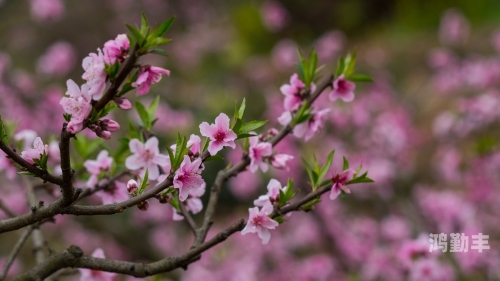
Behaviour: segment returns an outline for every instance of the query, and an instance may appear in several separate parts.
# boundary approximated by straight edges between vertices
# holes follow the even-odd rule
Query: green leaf
[[[161,46],[169,43],[173,40],[161,37],[157,37],[149,42],[148,43],[147,47],[150,48]]]
[[[242,123],[241,119],[237,118],[235,123],[232,129],[234,133],[235,132],[237,135],[240,130]]]
[[[242,125],[241,126],[241,127],[237,133],[238,134],[242,134],[247,133],[254,130],[259,128],[265,125],[268,121],[268,120],[259,121],[255,120],[256,121],[251,121]]]
[[[302,160],[304,164],[306,167],[306,171],[308,174],[310,180],[310,184],[312,185],[313,190],[315,190],[316,186],[317,179],[318,175],[314,172],[313,168],[303,157]]]
[[[176,209],[174,210],[180,211],[180,205],[179,207],[180,202],[178,198],[178,196],[174,196],[169,200],[169,204],[171,205]]]
[[[313,206],[321,202],[322,201],[318,198],[316,198],[312,200],[302,206],[302,210],[304,210],[306,212],[312,211],[313,210]]]
[[[175,19],[175,17],[172,17],[168,19],[161,24],[160,25],[156,31],[156,35],[161,37],[162,36],[166,34],[172,25]]]
[[[128,92],[133,89],[135,89],[131,84],[133,83],[128,82],[124,84],[121,89],[117,96],[119,97],[122,96]]]
[[[374,81],[370,76],[361,74],[353,74],[348,77],[349,82],[350,81],[355,82],[374,82]]]
[[[175,167],[177,170],[178,165],[177,164],[179,161],[179,155],[181,154],[183,139],[179,132],[177,135],[176,141],[175,154],[174,159],[176,160],[171,164],[176,166]]]
[[[356,51],[351,52],[353,53],[348,54],[345,60],[345,65],[343,73],[347,79],[352,73],[353,74],[355,70],[356,60]]]
[[[135,40],[140,47],[143,45],[144,41],[144,40],[143,36],[142,36],[140,31],[128,24],[126,24],[126,26],[132,34],[134,36]]]
[[[349,163],[345,156],[343,156],[343,169],[344,171],[348,169],[349,167]]]
[[[243,119],[244,114],[246,106],[246,100],[244,97],[243,100],[238,111],[239,118],[242,119]]]
[[[335,151],[334,149],[329,155],[328,154],[327,160],[323,167],[321,169],[318,178],[318,180],[317,185],[320,181],[324,180],[323,179],[326,175],[329,170],[332,163]],[[319,184],[318,186],[320,186]]]
[[[287,204],[287,199],[285,194],[280,188],[279,191],[279,206],[283,206]]]
[[[237,136],[236,140],[240,139],[247,138],[255,136],[258,136],[254,134],[241,134],[237,135]]]
[[[139,115],[144,127],[149,131],[150,129],[150,120],[149,115],[143,104],[139,103],[141,102],[136,101],[135,104],[136,110]]]
[[[203,151],[203,152],[207,150],[210,140],[211,139],[207,137],[205,140],[202,151]]]
[[[314,153],[313,154],[313,167],[315,172],[318,173],[320,172],[320,167],[316,157]]]
[[[210,156],[204,160],[204,162],[213,161],[220,160],[224,160],[224,158],[218,155],[212,155],[214,156]]]
[[[155,54],[163,56],[168,57],[168,55],[164,50],[158,49],[154,49],[149,51],[148,52],[148,53]]]
[[[339,57],[337,65],[336,73],[335,73],[336,75],[334,76],[339,77],[343,73],[345,66],[345,62],[343,57],[341,57],[343,56]]]
[[[306,113],[297,118],[295,124],[296,122],[296,125],[303,123],[307,121],[313,117],[315,115],[308,113]]]
[[[292,178],[288,179],[286,191],[285,193],[287,200],[291,200],[293,197],[294,196],[293,192],[294,182]]]
[[[145,189],[149,186],[149,173],[147,168],[144,177],[141,181],[141,185],[138,190],[137,192],[137,196],[138,195],[142,194]]]
[[[149,27],[147,19],[144,13],[145,12],[141,12],[141,33],[145,38],[147,35],[147,34]]]
[[[367,173],[366,171],[362,176],[355,178],[345,184],[349,184],[364,183],[369,183],[374,182],[374,180],[370,178],[366,177]]]
[[[119,64],[117,60],[114,64],[110,65],[106,65],[105,70],[105,71],[111,79],[114,79],[118,73],[119,69]]]
[[[172,150],[169,146],[166,147],[171,163],[171,168],[173,168],[175,172],[176,168],[175,166],[174,168],[175,162],[175,158],[174,154]],[[166,170],[165,172],[167,172]]]
[[[63,113],[63,116],[66,122],[70,122],[71,118],[72,115],[70,114],[65,113],[64,115]]]
[[[160,96],[157,96],[154,101],[150,104],[147,110],[149,116],[149,120],[153,120],[159,104],[160,98]]]

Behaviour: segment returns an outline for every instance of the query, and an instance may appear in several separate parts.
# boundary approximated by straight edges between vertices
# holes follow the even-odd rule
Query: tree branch
[[[37,265],[42,263],[45,259],[45,254],[43,250],[45,245],[45,240],[41,231],[39,228],[40,223],[36,225],[33,225],[33,233],[32,237],[33,245],[33,252],[35,256],[35,260]],[[23,176],[23,180],[26,186],[26,193],[27,197],[28,205],[33,211],[40,207],[38,204],[36,196],[34,192],[33,186],[28,178],[24,177]]]
[[[62,183],[62,179],[51,174],[36,167],[29,163],[25,160],[19,155],[10,148],[7,145],[7,144],[0,140],[0,149],[6,153],[8,157],[22,167],[27,171],[41,178],[42,180],[53,183],[57,185],[61,185]]]
[[[198,228],[195,221],[194,221],[192,217],[186,209],[185,204],[182,202],[180,202],[179,206],[182,214],[186,220],[186,221],[188,224],[194,235],[196,236],[197,232],[197,228]]]
[[[62,182],[60,186],[63,197],[63,205],[69,205],[74,202],[75,198],[75,190],[72,184],[73,171],[71,166],[70,157],[70,140],[73,134],[69,133],[66,129],[67,124],[65,123],[62,130],[59,144],[61,164],[62,176]]]
[[[220,171],[217,176],[213,185],[212,185],[208,204],[206,209],[202,226],[198,230],[193,246],[194,247],[201,244],[205,239],[208,232],[213,222],[213,217],[215,213],[221,190],[222,184],[230,178],[245,170],[250,163],[250,160],[248,156],[244,156],[240,162],[234,166],[228,169]],[[306,101],[312,104],[319,96],[323,91],[332,85],[334,78],[331,74],[321,82],[317,88],[316,91],[306,98]],[[273,137],[269,142],[274,146],[280,142],[287,135],[292,132],[293,128],[290,124],[281,129],[276,136]],[[207,150],[200,156],[204,159],[208,158],[209,154]]]

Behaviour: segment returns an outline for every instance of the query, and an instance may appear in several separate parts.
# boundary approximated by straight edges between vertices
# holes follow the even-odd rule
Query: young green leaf
[[[243,119],[244,114],[246,106],[246,100],[244,97],[243,100],[240,106],[238,113],[239,118],[242,119]]]
[[[265,125],[268,121],[269,120],[264,120],[260,121],[256,120],[255,121],[251,121],[242,125],[237,133],[238,134],[244,134],[257,129]]]
[[[144,106],[140,102],[136,101],[135,104],[136,110],[139,115],[144,127],[149,131],[150,129],[150,120],[149,115],[147,111]]]
[[[203,161],[206,162],[220,160],[224,160],[224,158],[218,155],[213,155],[211,156],[210,156]]]
[[[172,25],[175,19],[175,17],[172,17],[168,19],[161,24],[160,25],[156,31],[156,35],[161,37],[162,36],[166,34]]]
[[[126,26],[132,34],[134,36],[135,40],[139,46],[142,46],[144,42],[144,40],[143,36],[142,36],[140,31],[128,24],[126,24]]]
[[[348,169],[349,167],[349,163],[345,156],[343,156],[343,169],[344,171]]]
[[[332,163],[335,151],[334,149],[329,155],[328,154],[327,160],[323,167],[321,169],[318,178],[318,187],[319,185],[320,187],[319,182],[323,180],[323,179],[326,175],[329,170]]]
[[[147,19],[144,13],[145,12],[141,12],[141,32],[142,36],[146,37],[149,27]]]
[[[166,57],[168,57],[167,51],[166,53],[164,50],[158,49],[154,49],[147,52],[149,53],[159,55]]]
[[[236,140],[240,139],[247,138],[255,136],[258,136],[254,134],[238,134]]]
[[[159,104],[160,98],[160,96],[156,96],[155,100],[151,103],[147,110],[149,116],[149,120],[153,120]]]
[[[372,82],[374,81],[370,76],[361,74],[353,74],[348,77],[349,82],[350,81],[355,82]]]

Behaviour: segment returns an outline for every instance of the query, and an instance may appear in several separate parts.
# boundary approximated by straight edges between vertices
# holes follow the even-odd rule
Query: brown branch
[[[279,211],[275,210],[269,216],[269,217],[274,218],[287,214],[287,213],[300,210],[302,206],[315,199],[320,197],[323,194],[331,190],[332,184],[328,184],[318,188],[315,191],[308,194],[297,201],[295,201],[295,202],[280,208]]]
[[[133,197],[125,201],[119,203],[94,206],[85,206],[77,205],[65,206],[62,197],[46,207],[35,208],[36,209],[28,213],[10,219],[0,220],[0,233],[2,233],[15,230],[52,217],[58,214],[85,215],[109,215],[122,212],[126,209],[134,206],[154,196],[172,185],[173,175],[171,174],[163,183],[148,190],[138,196]]]
[[[62,183],[60,184],[61,190],[63,197],[63,205],[69,205],[74,202],[75,198],[75,190],[72,184],[73,172],[71,165],[70,158],[70,140],[73,135],[65,129],[67,125],[65,122],[61,133],[61,137],[59,145],[60,153],[61,164],[62,176]]]
[[[119,88],[133,69],[140,55],[139,53],[140,47],[136,44],[134,48],[130,54],[123,67],[118,74],[116,78],[112,83],[110,87],[98,102],[94,106],[94,110],[99,111],[103,109],[116,95],[118,92]]]
[[[204,241],[209,230],[213,222],[213,217],[215,213],[221,190],[222,184],[230,178],[245,170],[250,163],[248,156],[244,156],[242,160],[238,164],[228,169],[219,171],[214,183],[211,188],[209,200],[205,213],[202,226],[198,229],[195,241],[194,242],[193,247],[199,245]],[[304,100],[312,104],[324,90],[331,86],[334,78],[334,75],[330,75],[321,82],[314,93],[313,93]],[[292,132],[293,128],[290,124],[281,129],[276,136],[273,137],[269,142],[274,146],[280,142],[287,135]],[[209,155],[208,151],[205,151],[201,156],[202,159],[206,159]]]
[[[17,216],[17,214],[8,207],[3,200],[0,199],[0,210],[2,210],[8,217],[12,218]]]
[[[60,253],[55,254],[48,258],[47,260],[21,275],[12,280],[19,281],[35,281],[42,280],[47,277],[56,272],[62,268],[69,267],[73,266],[83,255],[83,251],[79,247],[75,246],[70,246],[69,248]]]
[[[137,263],[107,259],[103,259],[87,256],[83,256],[82,250],[76,246],[72,246],[63,252],[53,255],[42,264],[17,277],[12,281],[31,281],[40,280],[63,268],[69,267],[82,268],[119,273],[139,277],[145,277],[167,272],[187,265],[195,261],[198,256],[203,252],[224,241],[230,236],[236,232],[241,231],[245,225],[245,220],[242,219],[227,228],[208,241],[192,249],[180,256],[165,258],[161,260],[147,264],[143,263]]]
[[[51,174],[36,167],[29,163],[19,155],[6,145],[7,144],[0,140],[0,149],[5,152],[10,159],[11,159],[27,171],[41,178],[42,180],[53,183],[57,185],[62,185],[62,179]]]

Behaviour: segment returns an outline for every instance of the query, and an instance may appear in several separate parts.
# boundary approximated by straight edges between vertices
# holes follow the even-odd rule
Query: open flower
[[[284,193],[286,190],[286,186],[282,187],[280,182],[279,181],[275,179],[271,179],[267,186],[268,192],[266,195],[260,195],[258,199],[254,200],[254,205],[257,206],[264,206],[269,203],[272,204],[278,201],[280,192],[281,189]]]
[[[258,136],[254,136],[249,138],[249,147],[248,154],[251,161],[249,168],[252,173],[254,173],[258,170],[259,166],[263,172],[267,172],[268,168],[268,164],[263,160],[272,154],[272,147],[271,143],[265,142],[260,142]]]
[[[128,38],[126,34],[119,34],[115,40],[110,40],[105,43],[103,50],[105,62],[110,65],[115,63],[117,59],[120,63],[123,62],[129,51],[130,43]]]
[[[344,75],[342,73],[333,83],[333,89],[329,94],[329,98],[332,102],[339,98],[341,99],[345,102],[350,102],[354,99],[354,95],[355,83],[349,81],[345,79]]]
[[[313,109],[311,113],[312,113],[312,117],[308,120],[295,126],[293,132],[295,136],[300,138],[304,137],[306,141],[310,140],[314,135],[317,132],[322,130],[324,126],[324,122],[326,121],[326,114],[331,110],[327,107],[326,109],[320,110]]]
[[[130,140],[129,145],[130,150],[133,154],[128,157],[125,162],[126,167],[131,170],[136,170],[143,169],[144,172],[148,168],[148,175],[149,179],[154,180],[158,178],[159,174],[159,169],[158,165],[162,166],[167,165],[169,161],[167,156],[159,153],[158,143],[159,144],[157,137],[153,137],[149,139],[144,144],[137,139]]]
[[[25,151],[22,151],[21,156],[24,159],[31,164],[35,164],[34,163],[33,159],[40,159],[42,154],[48,154],[48,145],[46,144],[44,145],[40,137],[36,137],[33,143],[33,148],[30,148]]]
[[[97,196],[101,198],[102,202],[103,205],[118,203],[122,202],[128,199],[129,199],[129,195],[126,184],[118,181],[114,181],[114,182],[108,184],[107,188],[96,193]],[[106,184],[106,180],[105,182],[104,180],[102,184]]]
[[[184,159],[179,168],[176,172],[174,178],[173,183],[175,188],[179,189],[179,201],[185,201],[189,194],[202,187],[205,183],[200,174],[201,171],[200,168],[202,162],[201,158],[197,158],[193,163],[188,155],[184,155]]]
[[[133,87],[137,88],[137,95],[144,95],[148,93],[152,84],[158,83],[161,79],[162,75],[170,76],[170,71],[162,68],[148,65],[142,67],[138,76],[137,80],[131,84]]]
[[[241,232],[242,235],[246,235],[248,233],[257,233],[259,237],[264,245],[268,243],[270,239],[271,235],[269,231],[270,229],[274,229],[280,224],[267,216],[272,213],[273,209],[272,205],[270,203],[265,205],[259,210],[259,207],[249,208],[249,218],[247,223],[245,227]]]
[[[63,97],[60,102],[64,110],[67,114],[71,114],[71,118],[72,126],[82,123],[85,118],[87,117],[91,110],[91,98],[89,86],[87,84],[83,84],[80,88],[73,80],[69,79],[67,82],[67,90],[66,94],[70,97]]]
[[[351,192],[349,188],[347,186],[347,182],[348,182],[353,179],[354,174],[354,170],[352,169],[347,169],[340,173],[336,174],[332,178],[332,183],[333,183],[330,195],[330,199],[333,200],[337,198],[342,192],[343,190],[346,194]]]
[[[284,106],[285,110],[290,111],[297,110],[302,103],[303,99],[301,95],[302,90],[305,88],[305,84],[300,80],[297,73],[296,73],[291,76],[290,80],[290,84],[281,85],[280,90],[285,97],[284,102]]]
[[[98,48],[98,54],[90,53],[89,56],[85,57],[82,62],[82,66],[85,71],[82,77],[85,81],[86,80],[89,87],[89,93],[95,101],[101,98],[105,87],[106,79],[107,75],[105,71],[105,66],[104,57],[101,50]]]
[[[110,168],[113,161],[113,158],[109,157],[109,154],[107,150],[102,150],[98,155],[96,160],[87,160],[84,162],[84,166],[91,175],[86,185],[91,188],[94,187],[97,182],[98,178],[98,176],[101,172],[102,171],[108,171]]]
[[[211,141],[209,142],[208,150],[211,155],[216,155],[224,146],[228,146],[234,149],[235,145],[234,140],[236,140],[237,136],[229,127],[230,121],[229,117],[225,113],[220,113],[218,117],[215,120],[215,124],[210,124],[210,125],[206,122],[201,123],[199,126],[201,134],[206,137],[209,137]]]
[[[294,157],[290,155],[286,154],[276,154],[269,157],[270,164],[275,168],[278,169],[284,169],[288,171],[289,169],[287,162],[293,159],[294,159]]]

